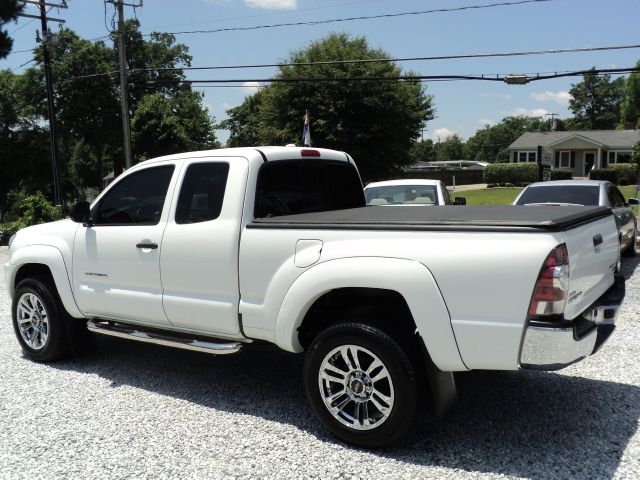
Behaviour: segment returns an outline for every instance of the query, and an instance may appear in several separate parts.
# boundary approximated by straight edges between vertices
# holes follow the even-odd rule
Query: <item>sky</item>
[[[595,47],[640,44],[640,0],[551,0],[517,5],[337,22],[324,24],[209,33],[176,34],[177,41],[188,45],[193,67],[279,63],[287,60],[292,51],[301,49],[333,32],[344,32],[354,37],[365,37],[371,47],[384,50],[393,58],[420,57]],[[509,0],[146,0],[140,8],[125,7],[125,17],[138,17],[143,34],[154,31],[175,32],[244,27],[382,15],[501,3]],[[510,115],[544,116],[552,112],[562,118],[571,116],[568,106],[570,85],[581,81],[579,76],[513,85],[492,81],[425,82],[426,92],[433,96],[437,114],[422,133],[424,139],[442,140],[455,132],[465,140],[485,125],[491,125]],[[640,48],[633,49],[493,58],[399,62],[401,68],[425,75],[528,74],[603,68],[633,67],[640,58]],[[115,7],[100,0],[67,0],[68,9],[52,9],[48,15],[66,20],[65,26],[85,38],[96,38],[108,34]],[[17,23],[5,25],[14,41],[14,52],[0,62],[0,69],[9,68],[16,72],[28,67],[40,21],[21,17]],[[238,105],[257,88],[248,82],[243,86],[199,89],[205,93],[205,103],[216,122],[225,119],[227,109]],[[188,79],[244,79],[269,78],[275,74],[275,68],[188,72]],[[224,142],[229,134],[224,131],[217,131],[217,137]],[[24,13],[37,14],[37,7],[30,5]],[[59,28],[52,22],[49,29]],[[125,0],[135,4],[140,0]]]

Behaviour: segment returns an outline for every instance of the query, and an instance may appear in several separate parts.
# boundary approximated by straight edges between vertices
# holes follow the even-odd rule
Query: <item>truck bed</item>
[[[399,205],[397,206],[371,206],[359,208],[261,218],[253,220],[246,228],[336,229],[379,230],[462,230],[537,231],[564,231],[612,214],[609,207],[565,206],[438,206],[427,207],[421,206]]]

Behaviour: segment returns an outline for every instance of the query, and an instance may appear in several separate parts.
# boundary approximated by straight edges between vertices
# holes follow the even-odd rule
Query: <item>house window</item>
[[[536,162],[537,152],[535,151],[520,151],[519,153],[518,151],[517,163],[525,163]]]
[[[610,151],[608,154],[608,158],[609,164],[627,163],[631,163],[632,159],[632,151]]]
[[[571,152],[569,151],[561,151],[560,154],[559,168],[571,168]]]

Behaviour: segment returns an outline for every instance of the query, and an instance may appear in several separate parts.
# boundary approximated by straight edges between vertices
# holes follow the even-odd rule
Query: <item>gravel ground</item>
[[[372,452],[346,446],[330,437],[314,419],[305,400],[301,381],[302,358],[260,344],[229,357],[216,357],[114,339],[100,339],[97,352],[74,361],[43,365],[24,360],[13,334],[10,319],[10,304],[0,267],[0,479],[187,478],[432,478],[445,479],[492,478],[603,478],[638,479],[640,470],[640,369],[637,363],[640,356],[640,287],[639,259],[626,260],[623,269],[628,278],[627,296],[616,333],[600,353],[559,373],[529,372],[472,372],[459,375],[460,409],[446,421],[425,420],[418,432],[392,449]],[[0,266],[7,260],[6,247],[0,247]]]

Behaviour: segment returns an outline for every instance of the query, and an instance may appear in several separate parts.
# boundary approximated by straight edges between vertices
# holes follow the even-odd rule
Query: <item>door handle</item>
[[[596,247],[601,244],[603,243],[603,238],[601,234],[598,234],[593,237],[593,243],[594,247]]]
[[[159,246],[155,243],[139,243],[135,245],[137,246],[136,247],[140,249],[157,249],[158,247]]]

